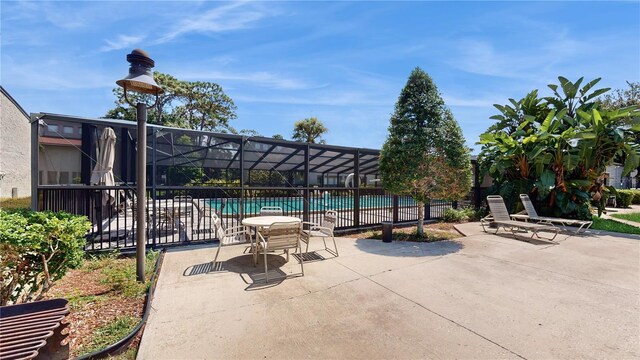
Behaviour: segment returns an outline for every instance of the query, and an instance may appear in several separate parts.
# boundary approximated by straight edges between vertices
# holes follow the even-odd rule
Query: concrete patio
[[[341,257],[333,258],[328,252],[317,250],[317,260],[305,262],[305,276],[264,284],[262,261],[256,269],[243,246],[223,247],[220,254],[223,264],[211,265],[216,245],[174,249],[166,254],[149,317],[138,355],[139,359],[216,358],[222,359],[309,358],[399,359],[432,358],[533,358],[605,358],[628,359],[640,356],[640,237],[603,235],[593,231],[586,236],[558,235],[558,244],[518,241],[509,236],[483,234],[477,223],[461,225],[460,230],[469,236],[454,240],[434,243],[384,243],[375,240],[337,239]],[[293,257],[287,265],[283,256],[271,255],[269,259],[274,274],[299,272],[300,266]],[[321,249],[322,241],[314,238],[315,249]]]

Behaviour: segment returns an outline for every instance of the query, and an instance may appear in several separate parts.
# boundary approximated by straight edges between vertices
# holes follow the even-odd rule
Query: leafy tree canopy
[[[513,211],[518,210],[518,193],[527,193],[536,201],[542,213],[561,217],[590,218],[589,204],[591,199],[597,200],[601,209],[607,190],[602,184],[605,168],[617,159],[623,163],[625,175],[639,166],[640,154],[635,138],[640,128],[640,113],[637,107],[631,106],[607,110],[598,100],[598,96],[607,93],[608,88],[592,90],[600,79],[592,80],[582,86],[583,77],[574,82],[559,76],[559,85],[549,84],[553,96],[540,98],[536,89],[520,100],[509,99],[510,105],[494,105],[501,113],[491,118],[499,121],[480,136],[479,144],[483,145],[479,158],[479,163],[483,172],[488,172],[494,180],[494,192],[501,193]]]
[[[149,111],[148,122],[154,124],[199,130],[216,131],[231,131],[230,121],[236,118],[236,107],[232,99],[227,96],[219,85],[211,82],[202,82],[198,81],[192,82],[179,80],[172,76],[158,72],[154,72],[155,81],[166,91],[158,99],[158,106]],[[105,114],[105,118],[122,119],[136,121],[136,109],[125,102],[123,88],[117,87],[112,90],[116,97],[115,106]],[[127,93],[127,97],[134,103],[141,102],[149,104],[155,102],[155,97],[150,95],[133,93]]]
[[[326,142],[320,137],[329,131],[320,120],[319,121],[316,117],[313,117],[294,122],[294,129],[292,135],[292,139],[296,141],[312,143],[320,143],[322,144]]]
[[[449,109],[445,105],[434,82],[422,69],[416,68],[412,72],[399,97],[390,120],[389,134],[381,150],[379,167],[382,183],[386,190],[399,195],[409,195],[418,202],[419,215],[418,233],[422,234],[423,204],[435,199],[458,200],[467,195],[471,185],[471,175],[469,150],[466,146],[461,130]]]

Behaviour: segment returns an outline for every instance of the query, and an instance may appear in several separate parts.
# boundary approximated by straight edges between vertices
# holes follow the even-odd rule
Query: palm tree
[[[314,143],[318,140],[318,143],[324,143],[324,140],[320,139],[322,135],[328,132],[328,129],[324,126],[322,122],[315,117],[311,117],[295,122],[292,137],[294,140],[303,142]]]

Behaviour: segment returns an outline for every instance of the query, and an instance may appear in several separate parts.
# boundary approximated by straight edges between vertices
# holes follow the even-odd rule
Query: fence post
[[[397,195],[393,195],[393,223],[397,223],[399,220],[399,199]]]
[[[39,119],[37,114],[31,114],[31,143],[30,147],[31,153],[31,210],[35,211],[39,210],[38,207],[38,200],[39,196],[38,192],[39,178],[39,166],[38,162],[39,158]]]
[[[155,249],[156,243],[156,236],[157,236],[155,223],[157,223],[156,204],[156,189],[157,185],[156,181],[157,173],[157,165],[156,167],[157,159],[157,154],[156,150],[157,146],[157,140],[158,130],[154,129],[152,133],[152,180],[151,178],[152,186],[151,196],[152,200],[152,223],[150,226],[151,229],[152,245]]]
[[[353,208],[354,214],[354,227],[359,227],[360,223],[360,191],[359,189],[360,185],[359,162],[360,156],[360,152],[357,148],[354,154],[354,178],[353,182],[354,192],[354,204]]]
[[[244,218],[244,193],[245,185],[244,162],[244,152],[245,136],[242,136],[240,144],[239,152],[240,170],[240,189],[241,187],[240,194],[239,214],[240,218],[239,221],[242,221]]]
[[[310,160],[310,145],[311,144],[307,143],[305,148],[304,178],[303,203],[303,221],[308,222],[310,218],[310,168],[309,164]]]
[[[453,209],[457,209],[458,207],[458,201],[452,201],[452,207]]]

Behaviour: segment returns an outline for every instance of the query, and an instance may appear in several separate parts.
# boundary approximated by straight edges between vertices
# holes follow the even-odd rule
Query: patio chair
[[[251,242],[250,234],[245,226],[236,226],[225,229],[221,232],[221,236],[219,238],[219,242],[213,262],[214,265],[217,261],[217,260],[221,247],[231,245],[245,244]]]
[[[539,216],[531,200],[527,194],[520,194],[520,199],[525,209],[526,214],[519,214],[511,215],[512,218],[526,220],[524,221],[532,220],[538,223],[547,224],[551,225],[555,223],[565,226],[570,225],[579,227],[575,231],[577,234],[581,231],[585,231],[590,228],[594,221],[587,221],[583,220],[549,217]]]
[[[264,262],[266,282],[269,282],[267,255],[268,252],[272,252],[284,250],[287,255],[287,263],[289,260],[289,250],[294,249],[299,249],[299,256],[302,276],[304,276],[303,259],[300,241],[301,237],[301,223],[275,223],[270,226],[269,236],[267,240],[259,232],[254,257],[254,262],[257,266],[258,257],[261,252],[264,256]]]
[[[305,253],[308,252],[309,244],[311,237],[321,237],[324,243],[325,250],[337,257],[339,256],[337,246],[335,241],[334,232],[337,220],[337,212],[329,209],[325,214],[320,224],[309,222],[304,222],[301,224],[310,226],[308,230],[303,230],[301,238],[301,242],[306,243],[306,248]],[[327,247],[326,238],[331,237],[334,244],[334,250]]]
[[[260,216],[282,216],[283,214],[283,210],[281,207],[277,206],[262,206],[260,210]]]
[[[532,233],[531,239],[534,235],[539,238],[553,242],[553,241],[558,234],[558,229],[552,225],[531,223],[512,220],[502,197],[498,195],[487,195],[487,200],[493,219],[492,223],[496,225],[496,229],[495,233],[497,234],[501,227],[506,230],[510,230],[517,240],[516,231],[520,230],[531,231]],[[553,238],[549,239],[538,236],[538,232],[547,232],[554,233]],[[486,220],[482,219],[481,222],[483,229],[486,232],[485,224]]]

